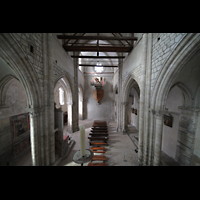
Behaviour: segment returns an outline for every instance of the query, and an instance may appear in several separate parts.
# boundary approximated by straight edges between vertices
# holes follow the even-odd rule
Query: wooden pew
[[[105,147],[91,147],[92,152],[95,153],[106,153],[106,152],[105,149],[106,151]]]
[[[92,162],[88,163],[88,166],[107,166],[106,163],[90,163]]]
[[[101,123],[97,122],[93,122],[93,126],[107,126],[107,123],[105,122]]]
[[[89,144],[90,142],[90,146],[95,145],[99,146],[106,145],[106,143],[102,142],[94,142],[90,141]]]
[[[102,132],[107,133],[109,131],[105,130],[92,130],[90,131],[95,133],[96,132]]]
[[[101,161],[105,162],[107,159],[105,155],[94,155],[92,161],[91,159],[91,163],[93,161]]]
[[[89,135],[91,135],[93,137],[98,136],[96,137],[100,136],[103,136],[108,137],[108,133],[89,133]]]
[[[96,137],[91,136],[93,137],[89,137],[87,138],[91,141],[96,140],[100,140],[106,143],[108,142],[106,141],[110,138],[103,136],[94,136]]]

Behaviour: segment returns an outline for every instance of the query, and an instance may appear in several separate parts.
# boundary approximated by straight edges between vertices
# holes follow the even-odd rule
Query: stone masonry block
[[[175,42],[179,42],[179,41],[182,37],[181,33],[180,35],[179,35],[175,38]]]

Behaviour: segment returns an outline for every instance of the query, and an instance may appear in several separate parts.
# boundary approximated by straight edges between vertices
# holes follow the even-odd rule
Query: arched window
[[[64,91],[60,86],[59,91],[59,101],[60,105],[64,105]]]

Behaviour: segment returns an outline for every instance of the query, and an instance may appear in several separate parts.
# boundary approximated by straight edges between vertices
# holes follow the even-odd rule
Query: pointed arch
[[[132,87],[134,87],[138,93],[139,96],[140,94],[140,88],[137,80],[139,79],[137,78],[131,74],[129,74],[124,82],[125,82],[125,83],[122,90],[123,92],[122,97],[123,95],[123,102],[128,102],[129,94],[130,91]]]
[[[163,110],[164,108],[164,104],[166,101],[167,95],[172,85],[170,85],[175,78],[178,74],[178,73],[182,68],[187,61],[200,49],[200,35],[191,33],[186,35],[180,43],[175,49],[170,56],[166,61],[163,66],[157,80],[154,88],[152,92],[151,108],[154,109],[159,110]]]
[[[175,84],[170,88],[169,92],[176,86],[181,90],[184,98],[184,107],[191,107],[192,105],[192,97],[191,93],[187,87],[182,83],[179,82]],[[166,105],[167,98],[166,97],[165,102],[164,104]]]
[[[28,57],[25,52],[16,40],[11,34],[7,33],[1,33],[0,36],[0,41],[1,45],[0,52],[0,56],[4,61],[6,63],[12,68],[25,89],[27,97],[29,108],[40,107],[42,103],[42,95],[41,89],[38,82],[36,78],[37,76],[36,72],[35,72],[31,63]]]
[[[39,142],[39,137],[42,132],[41,120],[36,117],[40,112],[40,108],[42,107],[43,97],[41,88],[37,79],[37,75],[26,53],[12,34],[8,33],[0,33],[0,45],[1,43],[0,52],[0,56],[5,63],[13,70],[23,87],[24,87],[27,99],[27,110],[30,114],[30,127],[31,141],[32,163],[33,166],[40,164],[41,160],[41,147],[42,143]]]
[[[12,75],[7,75],[3,77],[0,82],[0,106],[1,106],[5,105],[5,101],[4,96],[5,98],[5,93],[8,87],[10,82],[14,79],[18,80],[18,81],[20,80],[16,77]]]
[[[176,46],[174,50],[165,62],[159,74],[152,92],[151,104],[150,106],[153,113],[151,126],[150,128],[152,137],[154,138],[154,142],[152,151],[154,152],[154,165],[159,165],[160,163],[162,136],[163,115],[167,98],[168,95],[173,82],[179,74],[180,71],[189,60],[200,48],[200,35],[195,33],[189,33],[184,37],[180,43]],[[186,99],[190,99],[190,95],[186,88],[182,85],[178,85],[184,93]],[[185,102],[187,105],[191,105],[191,101],[189,100]],[[155,132],[155,138],[153,135]]]
[[[65,92],[66,96],[66,102],[68,106],[67,105],[68,115],[68,125],[67,129],[69,132],[73,132],[72,129],[72,123],[73,115],[72,108],[73,102],[73,98],[72,85],[68,74],[64,74],[60,76],[55,80],[54,89],[54,95],[57,89],[58,90],[59,87],[62,86]]]

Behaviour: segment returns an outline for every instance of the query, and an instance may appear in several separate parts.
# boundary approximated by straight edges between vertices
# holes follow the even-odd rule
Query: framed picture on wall
[[[171,127],[172,127],[172,120],[173,120],[172,116],[166,115],[164,115],[164,125]]]

